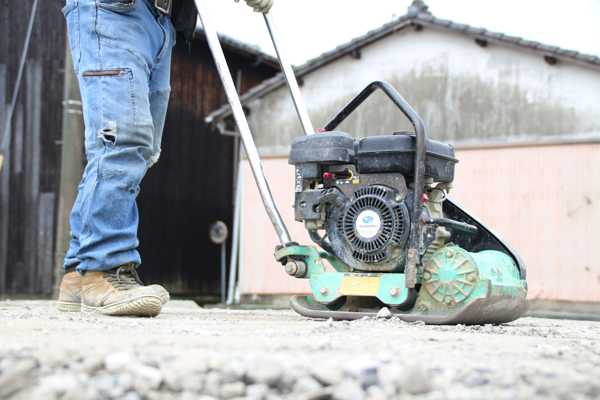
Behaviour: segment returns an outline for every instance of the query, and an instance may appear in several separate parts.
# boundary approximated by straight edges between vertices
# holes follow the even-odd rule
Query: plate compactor
[[[274,255],[292,278],[309,279],[312,295],[291,297],[292,308],[305,317],[349,319],[377,316],[384,307],[393,315],[405,321],[423,321],[428,324],[480,324],[509,322],[522,316],[529,308],[525,266],[518,254],[489,228],[450,199],[448,193],[452,187],[456,160],[453,145],[428,139],[422,119],[389,83],[378,81],[371,83],[322,129],[314,133],[302,101],[293,72],[282,50],[270,12],[264,15],[306,136],[292,140],[288,163],[295,165],[294,188],[295,193],[294,208],[296,221],[303,222],[313,242],[323,250],[293,242],[276,208],[262,170],[256,149],[216,34],[209,20],[201,0],[196,0],[201,20],[226,91],[265,207],[281,241]],[[349,134],[334,129],[377,89],[381,89],[413,125],[415,131],[402,131],[387,135],[355,139]],[[324,261],[328,262],[336,272],[328,271]]]

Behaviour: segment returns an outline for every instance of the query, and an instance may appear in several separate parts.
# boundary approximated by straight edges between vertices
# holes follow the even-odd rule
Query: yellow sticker
[[[381,276],[380,274],[368,274],[344,273],[340,289],[340,294],[345,295],[351,295],[374,296],[378,295]]]

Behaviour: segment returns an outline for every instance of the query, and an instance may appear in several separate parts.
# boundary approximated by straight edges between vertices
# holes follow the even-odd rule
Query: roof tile
[[[538,43],[535,48],[538,50],[545,52],[556,52],[559,48],[555,46],[550,46],[539,43]]]
[[[446,27],[450,26],[453,22],[450,20],[441,19],[437,18],[434,18],[433,21],[436,25],[444,26]]]
[[[513,43],[515,44],[521,41],[522,39],[523,38],[513,36],[503,35],[501,40],[509,43]]]
[[[449,28],[454,30],[465,31],[468,27],[468,25],[455,23],[451,23],[449,26]]]
[[[476,28],[468,26],[467,25],[466,33],[471,34],[477,35],[481,35],[485,33],[487,31],[483,28]]]
[[[577,54],[574,58],[588,62],[594,62],[597,58],[596,56],[583,54]]]
[[[424,13],[420,13],[417,18],[419,20],[430,22],[436,20],[436,19],[433,15]]]
[[[485,36],[489,38],[501,40],[505,35],[502,33],[489,31],[485,31]]]
[[[517,44],[521,46],[527,47],[536,48],[539,43],[539,42],[524,40],[525,39],[520,39]]]
[[[560,49],[560,48],[555,52],[558,56],[559,55],[567,57],[573,57],[579,53],[577,51]]]

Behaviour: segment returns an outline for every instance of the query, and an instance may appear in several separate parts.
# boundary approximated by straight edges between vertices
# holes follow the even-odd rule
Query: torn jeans
[[[169,85],[171,50],[175,42],[175,31],[168,17],[161,14],[146,0],[68,0],[63,12],[67,20],[70,47],[83,101],[87,163],[70,219],[72,240],[64,263],[65,267],[77,266],[77,271],[110,269],[131,262],[137,266],[142,262],[137,249],[138,212],[136,202],[141,181],[149,167],[158,160],[170,89]]]

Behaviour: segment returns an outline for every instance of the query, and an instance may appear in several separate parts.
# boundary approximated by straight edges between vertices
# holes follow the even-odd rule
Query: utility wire
[[[11,126],[12,118],[17,98],[27,53],[31,36],[33,24],[38,4],[38,0],[34,0],[33,8],[31,14],[25,43],[18,72],[16,84],[14,88],[11,105],[6,122],[4,135],[1,148],[0,146],[0,171],[1,173],[5,152],[7,152],[7,145],[8,145],[11,132]]]

